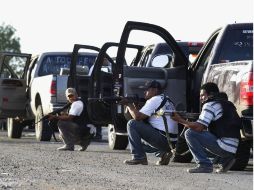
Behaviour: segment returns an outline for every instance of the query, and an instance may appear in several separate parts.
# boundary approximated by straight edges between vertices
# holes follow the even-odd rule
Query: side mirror
[[[158,67],[163,68],[165,67],[172,62],[172,56],[170,55],[157,55],[159,56],[155,56],[152,61],[152,64],[151,62],[152,67]]]

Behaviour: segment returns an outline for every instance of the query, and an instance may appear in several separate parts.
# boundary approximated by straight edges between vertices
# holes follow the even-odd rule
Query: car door
[[[103,125],[112,124],[114,119],[112,117],[112,111],[115,105],[110,103],[110,101],[103,101],[101,98],[105,97],[110,98],[110,97],[114,98],[113,87],[113,76],[111,71],[115,69],[115,61],[107,54],[107,50],[112,47],[118,47],[119,45],[118,43],[108,42],[103,45],[98,55],[91,77],[91,87],[89,92],[88,109],[89,116],[93,122],[99,124]],[[127,44],[127,48],[136,50],[135,60],[132,61],[132,63],[138,62],[140,57],[141,52],[143,48],[143,46],[131,44]],[[110,64],[110,72],[105,71],[103,68],[103,61],[105,57]],[[126,64],[126,60],[124,60],[124,64]]]
[[[164,91],[172,100],[175,104],[177,110],[188,110],[189,98],[190,77],[188,74],[188,60],[178,45],[176,41],[166,30],[161,27],[154,25],[146,23],[134,22],[129,21],[126,25],[123,32],[120,40],[116,62],[116,67],[114,72],[113,70],[113,86],[115,95],[125,96],[136,94],[141,97],[143,97],[144,89],[143,87],[146,82],[155,79],[162,83],[164,87]],[[145,31],[153,33],[161,37],[168,45],[172,50],[174,54],[174,60],[169,67],[161,68],[163,67],[139,67],[127,66],[122,64],[125,55],[126,45],[130,35],[133,30]],[[119,112],[120,108],[117,108],[115,113],[116,117],[122,115],[123,109]]]
[[[30,62],[31,56],[30,54],[7,53],[1,53],[0,56],[0,117],[10,117],[12,118],[17,116],[21,116],[25,115],[26,105],[28,98],[26,81],[27,75],[27,70]]]

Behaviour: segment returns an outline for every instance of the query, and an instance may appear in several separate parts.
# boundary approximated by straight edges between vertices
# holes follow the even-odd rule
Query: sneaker
[[[213,171],[213,167],[206,167],[198,165],[197,167],[193,168],[187,170],[187,172],[192,173],[212,173]]]
[[[168,165],[171,157],[172,157],[173,153],[172,155],[172,152],[166,152],[164,153],[163,153],[161,157],[156,163],[156,165]]]
[[[216,170],[216,173],[226,173],[229,169],[230,171],[230,169],[234,164],[236,160],[235,158],[231,158],[227,159],[224,163],[220,165],[220,168]]]
[[[124,163],[128,165],[138,165],[139,164],[144,165],[148,165],[148,163],[147,158],[143,158],[145,159],[137,159],[125,160]]]
[[[70,146],[65,145],[62,147],[56,149],[59,151],[74,151],[74,146]]]

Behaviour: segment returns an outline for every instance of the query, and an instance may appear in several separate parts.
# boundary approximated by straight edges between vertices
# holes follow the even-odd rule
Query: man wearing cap
[[[74,149],[74,145],[79,145],[82,147],[78,150],[81,151],[85,151],[90,143],[90,131],[89,133],[90,128],[87,127],[85,121],[85,112],[84,103],[80,100],[76,91],[74,88],[68,88],[65,93],[67,99],[71,104],[70,108],[67,115],[58,115],[60,116],[52,115],[51,114],[50,119],[55,119],[59,120],[58,122],[58,126],[60,134],[60,136],[64,143],[64,146],[63,146],[57,149],[59,150],[64,151],[70,150],[68,151],[73,151]]]
[[[160,157],[159,161],[156,162],[156,165],[167,165],[169,162],[172,155],[165,133],[165,127],[163,119],[161,115],[155,115],[155,110],[162,105],[163,100],[166,96],[162,93],[162,89],[161,85],[158,81],[154,80],[146,84],[146,88],[145,95],[146,102],[144,106],[139,110],[138,110],[134,104],[127,102],[124,98],[120,103],[127,106],[129,112],[133,119],[127,122],[127,127],[128,137],[132,156],[132,160],[125,160],[124,163],[128,165],[136,165],[138,164],[147,165],[148,163],[146,155],[146,152],[156,152],[156,156]],[[177,141],[177,136],[178,130],[177,123],[168,116],[166,116],[168,128],[169,133],[174,136],[171,140]],[[164,105],[160,108],[164,111],[171,111],[175,110],[174,106],[172,102],[166,101]]]

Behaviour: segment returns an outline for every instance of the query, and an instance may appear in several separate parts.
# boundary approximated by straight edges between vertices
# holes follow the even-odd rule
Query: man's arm
[[[179,115],[179,114],[175,113],[170,117],[174,120],[184,125],[185,127],[190,128],[196,131],[200,131],[199,132],[204,130],[206,129],[206,125],[205,127],[204,125],[197,122],[191,122],[184,119]]]
[[[139,111],[134,104],[130,103],[132,104],[127,104],[127,108],[129,112],[133,119],[138,120],[138,121],[143,120],[149,117],[149,116],[146,115],[140,112]]]
[[[50,115],[49,120],[55,119],[58,120],[70,121],[76,116],[70,115],[58,115],[60,116],[54,115]]]

